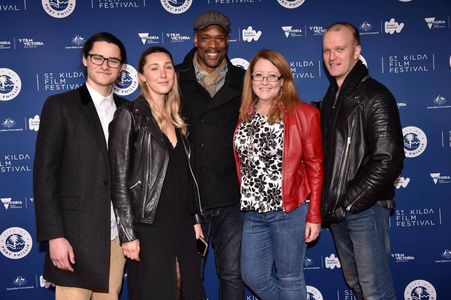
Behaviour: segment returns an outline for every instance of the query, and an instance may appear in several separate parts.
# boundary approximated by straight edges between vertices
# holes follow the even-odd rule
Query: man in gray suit
[[[56,299],[117,299],[121,288],[123,269],[125,261],[118,241],[116,222],[111,208],[110,175],[107,151],[108,125],[117,107],[127,100],[113,95],[113,84],[120,74],[122,66],[126,59],[126,52],[122,42],[109,33],[102,32],[90,37],[84,45],[82,62],[86,69],[87,82],[77,89],[49,97],[42,110],[40,128],[37,139],[33,175],[38,241],[48,241],[48,249],[45,260],[44,278],[56,286]]]

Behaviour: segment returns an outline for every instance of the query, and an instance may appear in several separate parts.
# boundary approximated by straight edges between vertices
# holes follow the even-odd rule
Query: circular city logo
[[[76,0],[42,0],[42,6],[45,12],[52,17],[57,18],[64,18],[70,15],[75,9],[76,4]]]
[[[30,251],[32,247],[32,239],[30,234],[25,229],[18,227],[11,227],[3,231],[0,235],[0,252],[5,256],[10,259],[20,259],[26,256]]]
[[[407,300],[436,300],[437,298],[436,290],[432,284],[425,280],[414,280],[407,285],[404,292],[404,299]]]
[[[21,80],[17,73],[11,69],[5,68],[0,68],[0,101],[8,101],[13,99],[20,93],[21,89]]]
[[[403,137],[404,148],[406,157],[411,158],[417,157],[422,154],[425,150],[427,146],[427,139],[426,135],[420,128],[413,126],[407,126],[402,129]]]
[[[121,96],[124,96],[132,94],[138,87],[138,77],[136,69],[132,66],[127,64],[124,64],[121,71],[119,79],[115,82],[114,87],[114,93]]]
[[[245,70],[247,70],[248,66],[249,66],[249,62],[246,60],[242,58],[233,58],[232,60],[231,58],[231,63],[235,66],[241,68]]]
[[[307,285],[307,300],[323,300],[323,297],[320,291],[314,287],[312,286]]]
[[[359,55],[359,60],[361,60],[363,64],[364,64],[367,69],[368,67],[367,62],[365,58],[361,55]]]
[[[304,5],[305,0],[277,0],[279,4],[286,8],[290,9],[294,9],[301,6],[303,3]]]
[[[193,0],[160,0],[161,4],[166,11],[173,14],[181,14],[185,12],[189,9],[192,4]]]

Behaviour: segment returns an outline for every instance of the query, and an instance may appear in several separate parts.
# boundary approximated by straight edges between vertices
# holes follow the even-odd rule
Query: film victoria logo
[[[435,263],[451,263],[451,250],[449,249],[445,249],[440,255],[441,258],[439,260],[435,260]]]
[[[0,68],[0,101],[8,101],[13,99],[20,93],[21,89],[21,80],[18,74],[14,71],[10,69],[6,68]]]
[[[237,67],[241,68],[245,70],[247,70],[248,66],[249,66],[249,62],[245,59],[241,58],[232,58],[231,61],[232,64]]]
[[[29,280],[27,280],[25,276],[19,275],[20,276],[16,276],[11,282],[11,286],[7,287],[6,288],[7,291],[18,290],[28,289],[32,289],[36,287],[32,284],[30,286]]]
[[[415,257],[410,255],[406,255],[405,253],[392,253],[391,256],[395,261],[397,263],[405,263],[410,262],[415,260]]]
[[[45,45],[44,42],[37,40],[36,40],[33,38],[28,37],[26,38],[18,38],[18,45],[23,47],[25,49],[37,48]]]
[[[32,248],[33,242],[31,236],[28,231],[20,227],[10,227],[3,231],[0,235],[0,252],[6,257],[10,259],[19,259],[23,258],[28,255]]]
[[[288,9],[294,9],[299,7],[304,4],[304,2],[307,0],[277,0],[280,5]]]
[[[181,14],[187,11],[191,6],[193,2],[193,0],[160,0],[160,2],[164,9],[170,13],[175,14]]]
[[[404,27],[404,23],[399,23],[394,19],[396,18],[392,18],[388,21],[385,21],[384,25],[385,33],[392,35],[396,33],[400,33]]]
[[[41,1],[43,9],[46,13],[52,17],[57,18],[64,18],[70,15],[75,10],[76,4],[76,0],[43,0]]]
[[[304,35],[303,30],[300,28],[294,28],[294,27],[290,25],[291,26],[281,26],[282,31],[283,31],[286,38],[292,38],[303,37]]]
[[[427,109],[438,109],[451,108],[451,105],[448,104],[447,101],[446,97],[442,95],[437,95],[432,101],[433,105],[427,106]]]
[[[124,64],[122,68],[121,73],[119,79],[115,82],[114,87],[114,93],[120,96],[124,96],[129,95],[136,91],[138,87],[138,75],[136,70],[133,66],[126,64]]]
[[[316,287],[307,285],[306,287],[307,291],[307,296],[306,300],[322,300],[324,299],[322,294],[321,293]]]
[[[157,44],[160,43],[160,37],[157,35],[151,35],[150,33],[146,32],[144,33],[138,33],[138,35],[143,45]]]
[[[419,209],[396,209],[395,213],[393,217],[395,221],[394,223],[390,221],[390,226],[394,226],[403,228],[418,227],[433,227],[441,224],[442,216],[442,212],[440,208],[423,208]]]
[[[166,37],[168,38],[170,43],[178,43],[188,41],[192,40],[190,39],[192,38],[188,35],[186,35],[176,32],[169,32],[171,33],[166,33]]]
[[[429,174],[434,184],[450,184],[451,182],[451,177],[447,175],[443,175],[442,173],[431,173]]]
[[[310,25],[312,26],[308,26],[308,30],[315,36],[320,36],[324,35],[325,30],[326,32],[326,28],[325,26],[315,25]]]
[[[411,282],[407,285],[404,291],[404,299],[407,300],[421,300],[419,299],[436,300],[437,298],[437,294],[435,289],[433,285],[429,282],[425,280],[418,279]]]
[[[446,19],[438,19],[438,18],[434,16],[435,17],[428,17],[424,18],[424,19],[429,30],[437,29],[441,29],[445,28],[445,30],[448,26]]]
[[[413,126],[407,126],[402,129],[404,146],[405,156],[409,158],[413,158],[417,157],[422,154],[425,150],[427,146],[427,137],[423,130],[417,127]]]
[[[262,31],[258,31],[254,30],[252,26],[248,26],[247,28],[242,30],[242,40],[247,42],[258,41],[260,38],[262,34]]]

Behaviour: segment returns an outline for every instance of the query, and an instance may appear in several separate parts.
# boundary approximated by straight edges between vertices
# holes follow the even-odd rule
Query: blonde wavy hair
[[[170,116],[172,123],[175,127],[180,129],[183,135],[186,135],[187,126],[180,114],[180,95],[177,74],[175,72],[174,84],[171,90],[166,96],[164,107],[164,111]],[[139,75],[138,77],[139,85],[141,90],[141,94],[148,102],[150,106],[152,115],[163,132],[164,132],[168,124],[167,120],[163,116],[163,112],[159,109],[156,106],[150,95],[149,89],[145,82],[142,81]],[[154,46],[145,50],[141,55],[138,66],[138,72],[143,75],[144,71],[144,67],[146,63],[147,56],[154,53],[166,53],[170,58],[172,64],[174,65],[173,57],[167,49],[159,46]]]

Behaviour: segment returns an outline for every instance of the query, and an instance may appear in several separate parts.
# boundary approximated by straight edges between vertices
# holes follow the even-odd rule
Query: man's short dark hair
[[[126,51],[124,46],[122,42],[116,37],[110,33],[106,32],[100,32],[90,37],[85,43],[83,47],[83,54],[85,58],[87,58],[89,53],[92,49],[95,42],[100,42],[102,41],[113,44],[119,47],[120,51],[121,59],[122,63],[126,63],[127,59]]]
[[[349,29],[352,32],[354,40],[358,46],[359,44],[360,46],[360,35],[358,29],[352,24],[348,22],[341,21],[332,24],[326,29],[325,33],[331,31],[339,31],[341,27],[345,27]]]

